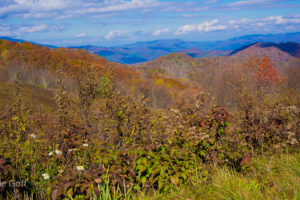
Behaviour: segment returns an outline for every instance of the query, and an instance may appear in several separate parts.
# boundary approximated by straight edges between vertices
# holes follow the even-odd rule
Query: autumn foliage
[[[259,63],[259,67],[256,73],[255,79],[259,81],[261,83],[276,83],[279,81],[279,77],[275,67],[274,68],[272,62],[269,57],[265,55],[260,61]]]
[[[103,58],[83,51],[61,48],[53,50],[28,43],[19,44],[2,41],[0,45],[0,68],[2,85],[8,84],[11,91],[15,91],[12,100],[1,106],[0,121],[0,180],[27,180],[26,188],[0,188],[0,199],[25,199],[29,196],[35,199],[129,199],[134,198],[133,194],[144,193],[153,193],[158,196],[180,186],[192,186],[197,183],[206,184],[211,180],[211,173],[218,167],[226,167],[237,173],[247,173],[251,168],[252,157],[299,152],[300,138],[300,96],[298,92],[283,85],[276,84],[280,78],[270,59],[266,56],[261,59],[254,57],[240,65],[219,58],[205,59],[195,62],[188,56],[172,55],[159,61],[157,66],[147,66],[136,68],[109,62]],[[55,92],[44,97],[52,100],[54,109],[46,112],[39,103],[32,105],[24,98],[24,88],[42,83],[38,78],[43,75],[45,84],[51,76],[53,83],[50,88],[44,87],[39,90]],[[263,87],[257,87],[257,82],[262,85],[270,84],[276,88],[276,93],[269,92]],[[163,70],[164,64],[175,63],[176,67]],[[259,192],[268,187],[268,181]],[[185,64],[181,59],[190,61]]]

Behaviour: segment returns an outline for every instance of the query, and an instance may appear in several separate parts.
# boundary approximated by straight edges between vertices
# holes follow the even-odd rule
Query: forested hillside
[[[2,182],[13,180],[17,183],[26,180],[26,184],[21,187],[0,186],[0,198],[8,199],[177,199],[297,199],[300,195],[300,155],[300,87],[299,83],[300,59],[280,50],[281,46],[254,44],[229,56],[221,56],[197,59],[181,53],[170,54],[137,66],[129,66],[113,62],[84,50],[61,48],[52,49],[27,42],[12,42],[0,39],[0,178]]]

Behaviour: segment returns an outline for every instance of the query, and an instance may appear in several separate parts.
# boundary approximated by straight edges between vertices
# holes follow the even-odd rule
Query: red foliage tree
[[[273,66],[271,59],[266,55],[260,60],[259,65],[259,67],[256,73],[255,79],[259,81],[261,83],[276,83],[279,81],[279,77],[276,68],[274,67]]]

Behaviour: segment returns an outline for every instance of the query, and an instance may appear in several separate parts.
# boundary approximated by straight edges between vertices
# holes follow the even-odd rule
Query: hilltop
[[[262,50],[269,51],[273,47],[282,51],[283,52],[287,53],[292,56],[295,57],[300,58],[300,43],[291,42],[283,43],[266,43],[258,42],[260,43],[256,43],[244,46],[237,49],[231,52],[229,55],[233,55],[237,54],[242,51],[246,50],[247,51],[251,51],[252,49],[253,53],[252,54],[262,55]],[[254,50],[259,50],[257,49],[261,49],[261,51],[256,51]],[[275,56],[276,55],[272,56],[275,57]]]
[[[166,102],[156,102],[159,97],[158,92],[167,98],[169,98],[174,95],[180,95],[187,89],[193,89],[190,85],[182,82],[176,78],[171,78],[169,75],[159,74],[144,73],[144,71],[114,62],[110,62],[106,58],[93,54],[81,49],[59,48],[52,49],[48,47],[34,44],[24,41],[23,43],[17,42],[11,42],[7,40],[0,40],[0,81],[7,82],[13,81],[18,70],[21,74],[22,80],[24,84],[41,87],[41,88],[52,89],[56,87],[56,80],[59,69],[65,78],[65,88],[70,91],[75,91],[78,79],[87,74],[91,73],[98,77],[104,76],[112,77],[117,88],[124,93],[136,96],[142,93],[150,100],[149,104],[155,107],[166,107],[170,101],[164,100]]]

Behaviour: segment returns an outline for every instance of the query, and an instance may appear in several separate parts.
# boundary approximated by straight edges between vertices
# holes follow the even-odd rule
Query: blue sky
[[[177,38],[192,41],[222,40],[233,37],[249,34],[261,34],[295,32],[300,32],[300,0],[294,0],[52,0],[0,0],[0,36],[6,36],[23,39],[40,43],[60,46],[83,45],[87,44],[107,46],[112,46],[136,42],[163,39],[173,39]]]

